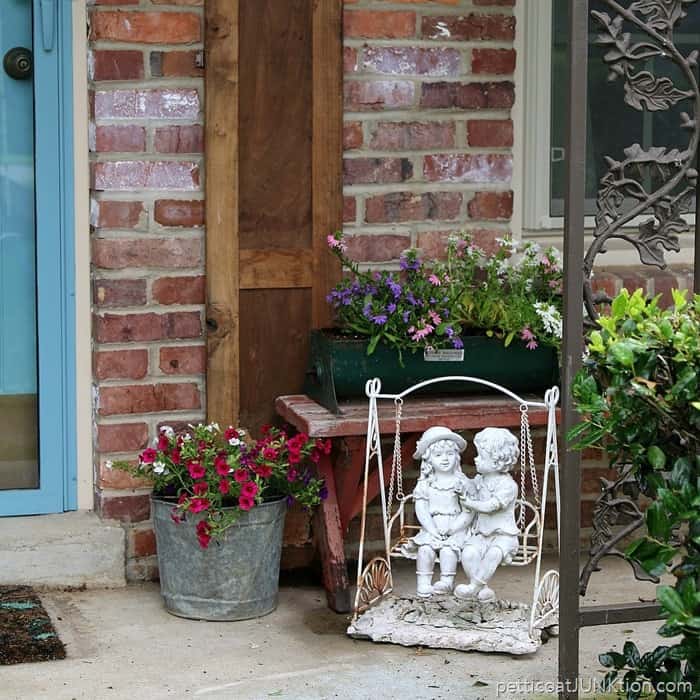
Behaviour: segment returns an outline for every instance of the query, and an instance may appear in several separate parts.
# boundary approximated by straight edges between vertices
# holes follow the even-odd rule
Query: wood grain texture
[[[240,289],[307,288],[313,286],[313,255],[311,250],[240,250]]]
[[[315,0],[313,14],[313,87],[312,200],[313,224],[314,280],[312,298],[312,321],[314,329],[331,326],[332,312],[326,300],[326,296],[331,288],[340,278],[340,266],[330,253],[326,241],[327,235],[342,228],[343,91],[342,0]]]
[[[206,140],[206,235],[208,356],[207,369],[207,419],[225,425],[238,423],[239,409],[239,292],[238,201],[238,101],[239,94],[238,31],[238,0],[207,0],[205,12],[206,72],[205,84]]]
[[[442,397],[418,397],[405,400],[402,417],[402,429],[404,433],[421,432],[433,425],[443,425],[453,430],[467,430],[488,427],[512,427],[520,424],[520,411],[518,405],[510,399],[495,396],[466,398]],[[303,394],[278,397],[275,402],[276,412],[288,422],[313,437],[342,437],[366,435],[368,415],[368,402],[365,398],[341,403],[341,415],[336,415]],[[395,429],[394,405],[389,401],[380,401],[378,405],[381,434],[392,434]],[[530,408],[529,413],[530,426],[543,426],[548,422],[546,409]],[[541,397],[523,396],[529,400],[541,401]]]
[[[240,79],[240,249],[285,248],[311,248],[311,149],[312,135],[311,2],[307,0],[240,0],[240,58],[243,69]]]
[[[264,424],[272,422],[275,416],[275,398],[280,391],[300,391],[304,380],[308,351],[308,329],[310,324],[311,306],[309,289],[268,289],[264,290],[244,290],[240,291],[241,345],[241,375],[240,379],[241,425],[255,432]]]

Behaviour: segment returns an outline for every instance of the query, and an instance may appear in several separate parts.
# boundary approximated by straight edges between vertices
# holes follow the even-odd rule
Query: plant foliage
[[[625,290],[613,300],[609,314],[598,319],[599,328],[589,334],[585,365],[574,381],[573,396],[584,419],[568,436],[578,447],[605,447],[614,465],[630,465],[642,493],[653,500],[646,511],[647,534],[629,546],[625,554],[653,575],[672,573],[676,580],[675,586],[659,585],[656,595],[666,621],[659,631],[660,636],[677,638],[676,643],[643,654],[629,641],[622,654],[611,652],[600,656],[601,663],[612,670],[605,677],[610,684],[620,678],[629,698],[640,698],[640,680],[652,684],[658,697],[697,698],[700,686],[700,294],[688,302],[686,293],[673,291],[674,306],[666,310],[659,307],[659,296],[649,301],[639,289],[631,295]],[[674,684],[681,689],[671,694],[666,690]]]

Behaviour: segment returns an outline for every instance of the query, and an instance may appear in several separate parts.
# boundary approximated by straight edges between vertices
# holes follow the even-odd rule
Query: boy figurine
[[[444,594],[452,592],[460,554],[466,542],[466,530],[474,516],[462,507],[463,500],[468,494],[476,496],[469,479],[461,472],[460,453],[466,448],[466,440],[446,427],[434,426],[425,431],[417,443],[414,459],[421,459],[421,473],[413,492],[416,516],[421,526],[421,530],[404,545],[403,552],[407,557],[417,559],[417,596],[428,597],[433,593]],[[432,581],[435,562],[439,556],[441,578],[432,586]]]
[[[461,555],[461,562],[470,583],[459,585],[455,590],[455,596],[462,599],[475,598],[482,602],[495,601],[495,593],[487,584],[500,564],[510,564],[519,546],[518,536],[519,532],[515,519],[515,506],[518,495],[518,486],[508,472],[517,462],[519,455],[518,441],[510,431],[502,428],[486,428],[476,435],[474,441],[478,454],[474,461],[478,474],[474,480],[474,486],[477,492],[476,498],[465,498],[462,506],[475,512],[476,516]]]

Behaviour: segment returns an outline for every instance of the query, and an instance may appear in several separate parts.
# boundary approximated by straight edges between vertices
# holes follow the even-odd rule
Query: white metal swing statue
[[[556,386],[547,391],[542,402],[527,400],[501,386],[474,377],[448,376],[421,382],[398,394],[382,394],[380,379],[369,380],[366,386],[369,408],[356,597],[349,635],[381,642],[517,654],[531,653],[540,646],[542,629],[554,634],[558,624],[559,573],[553,569],[542,574],[541,563],[549,476],[553,474],[556,501],[558,538],[560,511],[556,411],[560,392]],[[401,458],[401,421],[404,398],[426,386],[446,381],[475,383],[494,389],[518,403],[521,413],[520,439],[504,428],[486,428],[475,436],[477,477],[469,478],[462,472],[460,455],[467,441],[446,427],[433,425],[417,441],[414,458],[421,460],[420,475],[412,495],[404,495]],[[500,565],[525,566],[535,562],[532,606],[499,599],[488,583]],[[378,476],[384,526],[385,553],[364,564],[368,485],[374,463]],[[377,403],[382,399],[395,402],[394,447],[388,493],[385,488]],[[534,459],[528,412],[530,407],[547,409],[547,430],[543,485],[540,494]],[[392,557],[416,559],[416,596],[389,596],[393,591]],[[520,489],[508,472],[520,461]],[[413,501],[417,524],[409,524],[406,506]],[[460,561],[468,583],[454,585]],[[441,572],[438,581],[432,583],[436,561]],[[398,524],[399,537],[392,539],[392,532]],[[398,507],[392,515],[395,490]],[[527,480],[531,491],[528,501]]]

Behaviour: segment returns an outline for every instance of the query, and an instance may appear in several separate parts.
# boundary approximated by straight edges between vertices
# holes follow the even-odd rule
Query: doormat
[[[63,659],[66,655],[64,645],[60,640],[47,613],[31,587],[27,586],[0,586],[0,665],[34,662]]]

